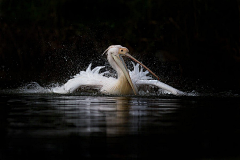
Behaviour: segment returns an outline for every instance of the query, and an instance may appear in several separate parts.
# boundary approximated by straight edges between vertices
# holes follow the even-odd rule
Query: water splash
[[[30,83],[25,85],[21,87],[16,90],[18,93],[51,93],[51,88],[47,87],[43,87],[36,82],[30,82]]]
[[[63,85],[59,85],[59,83],[52,83],[46,86],[41,86],[39,83],[35,82],[30,82],[30,83],[23,85],[23,86],[16,89],[1,90],[0,93],[8,93],[17,94],[15,93],[24,94],[57,94],[53,92],[55,90],[63,87]],[[76,79],[76,82],[79,83],[79,81],[89,81],[89,77],[91,77],[91,79],[99,79],[104,76],[108,76],[109,72],[107,71],[100,72],[100,70],[104,68],[104,66],[99,66],[92,69],[91,68],[91,63],[86,70],[87,71],[82,71],[71,79],[69,80],[73,80]],[[139,90],[139,96],[172,96],[172,93],[166,90],[155,87],[153,85],[149,85],[147,86],[138,88]],[[240,95],[239,94],[235,94],[230,91],[223,92],[219,93],[210,93],[207,91],[204,93],[199,93],[196,91],[193,91],[189,92],[181,92],[184,93],[180,96],[197,96],[224,97],[239,97]],[[133,70],[128,72],[130,75],[134,82],[139,79],[147,80],[151,80],[152,78],[148,76],[148,71],[143,71],[143,68],[137,64],[132,63],[133,65]],[[80,86],[74,93],[66,92],[68,94],[94,96],[99,95],[97,96],[102,95],[98,89],[88,88],[90,87],[84,86]]]
[[[53,89],[60,87],[59,83],[52,83],[48,85],[44,86],[41,86],[39,83],[35,82],[31,82],[29,83],[24,85],[16,89],[5,89],[0,91],[0,94],[55,94],[57,93],[53,93]],[[190,91],[192,92],[185,92],[187,93],[181,97],[240,97],[240,95],[229,91],[222,92],[210,93],[206,91],[206,92],[201,93],[194,91]],[[169,92],[165,90],[161,89],[156,90],[155,88],[151,88],[146,90],[140,89],[139,91],[139,95],[137,95],[141,97],[143,96],[150,97],[154,96],[154,97],[158,96],[157,97],[175,96]],[[96,90],[88,90],[87,88],[83,87],[82,88],[78,88],[80,89],[73,93],[68,93],[68,95],[72,95],[91,96],[105,96],[100,91]],[[133,95],[130,97],[134,96],[135,97],[137,96]],[[127,95],[122,95],[124,96],[126,96]],[[122,96],[121,95],[117,95],[120,96]]]

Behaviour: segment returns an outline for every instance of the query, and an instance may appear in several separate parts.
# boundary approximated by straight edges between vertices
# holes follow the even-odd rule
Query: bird
[[[112,68],[117,72],[117,77],[112,77],[106,76],[110,71],[104,71],[106,72],[99,73],[101,69],[106,66],[98,66],[93,69],[91,69],[92,64],[89,65],[86,71],[82,71],[71,79],[61,86],[53,88],[54,93],[64,94],[76,92],[80,88],[94,89],[98,89],[102,94],[113,95],[139,95],[139,89],[143,86],[151,86],[167,91],[164,93],[169,93],[175,95],[185,95],[188,94],[175,88],[160,81],[158,76],[155,74],[147,67],[132,56],[130,54],[128,48],[124,47],[120,45],[111,45],[103,52],[103,56],[105,54],[107,55],[107,59]],[[129,71],[123,58],[123,57],[127,57],[136,62],[136,64],[133,63],[134,69],[133,71]],[[154,79],[147,74],[151,73],[157,79]],[[147,70],[143,71],[143,69],[144,68]]]

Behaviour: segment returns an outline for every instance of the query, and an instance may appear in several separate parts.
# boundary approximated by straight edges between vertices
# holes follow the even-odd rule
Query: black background
[[[107,0],[91,0],[87,1],[67,0],[20,0],[1,0],[0,6],[0,88],[18,87],[18,86],[32,81],[36,81],[42,85],[58,82],[63,83],[72,76],[81,70],[86,69],[89,63],[93,61],[93,66],[102,65],[107,64],[106,57],[100,54],[110,45],[115,44],[119,44],[129,48],[131,54],[142,62],[160,76],[162,81],[180,89],[186,91],[190,91],[195,90],[199,92],[214,91],[230,91],[236,93],[240,93],[240,75],[239,32],[239,0],[186,0],[182,1],[174,0],[135,0],[129,1],[117,0],[113,1]]]

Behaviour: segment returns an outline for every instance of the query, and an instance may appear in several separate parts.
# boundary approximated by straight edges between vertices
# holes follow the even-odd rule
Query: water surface
[[[116,97],[96,95],[96,96],[73,94],[66,95],[48,94],[2,94],[0,96],[1,109],[0,107],[0,116],[1,124],[0,129],[1,133],[0,137],[1,145],[0,159],[70,159],[74,158],[85,159],[93,158],[126,159],[151,158],[156,156],[164,159],[181,157],[195,159],[236,159],[240,158],[240,98],[237,96],[224,96],[178,97],[169,95],[157,96],[138,96]]]

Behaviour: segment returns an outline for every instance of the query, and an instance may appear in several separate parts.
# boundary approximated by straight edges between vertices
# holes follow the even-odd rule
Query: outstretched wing
[[[52,91],[55,93],[65,94],[67,93],[71,93],[77,90],[78,88],[87,86],[89,89],[89,87],[93,89],[101,89],[103,85],[103,84],[108,83],[109,80],[110,82],[110,78],[106,77],[105,77],[102,75],[108,72],[99,73],[100,69],[104,68],[104,66],[98,66],[91,70],[91,65],[93,64],[90,64],[87,69],[86,71],[81,71],[80,74],[75,75],[72,79],[68,80],[65,84],[59,87],[55,87]],[[113,79],[112,77],[111,80]]]
[[[137,86],[141,87],[143,85],[148,85],[155,86],[159,88],[163,89],[171,93],[171,94],[178,95],[187,95],[187,93],[181,91],[175,88],[173,88],[173,87],[166,84],[157,80],[139,80],[136,82]]]
[[[150,72],[146,71],[148,70],[144,71],[143,72],[143,68],[138,65],[140,64],[136,64],[132,63],[134,68],[133,71],[131,71],[129,72],[133,82],[134,83],[139,87],[146,86],[155,86],[159,88],[163,89],[175,95],[187,95],[187,93],[183,92],[168,85],[164,83],[157,80],[152,80],[152,78],[146,75]]]

